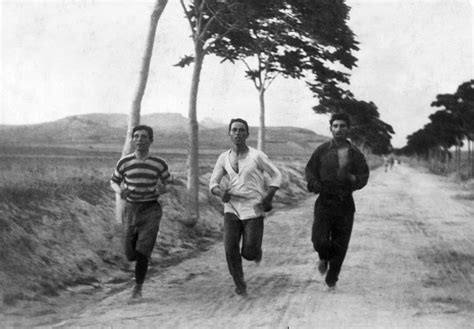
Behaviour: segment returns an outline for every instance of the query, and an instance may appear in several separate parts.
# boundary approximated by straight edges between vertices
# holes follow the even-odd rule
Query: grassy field
[[[25,303],[40,303],[57,297],[63,292],[79,286],[99,289],[107,284],[132,282],[133,273],[129,263],[125,262],[121,247],[121,226],[114,219],[114,194],[109,187],[109,180],[114,166],[120,155],[118,150],[102,151],[83,149],[40,147],[17,147],[3,153],[0,162],[1,181],[0,192],[0,276],[2,311],[6,312],[12,307],[18,307]],[[169,192],[160,198],[164,211],[159,237],[152,260],[153,270],[172,264],[206,248],[221,237],[222,206],[220,200],[209,194],[207,188],[211,172],[217,156],[210,151],[200,157],[200,210],[201,220],[192,230],[183,224],[186,174],[186,156],[172,150],[160,154],[169,164],[170,170],[176,179]],[[285,183],[275,197],[275,208],[291,205],[308,196],[303,176],[304,159],[292,158],[274,159],[283,172]]]

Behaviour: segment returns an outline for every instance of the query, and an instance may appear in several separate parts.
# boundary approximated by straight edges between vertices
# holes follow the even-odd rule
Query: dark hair
[[[138,125],[134,127],[132,131],[132,138],[133,138],[134,133],[139,130],[145,130],[147,133],[150,140],[151,141],[153,141],[153,130],[150,126],[144,125]]]
[[[329,121],[331,126],[332,126],[333,122],[337,120],[345,121],[346,124],[349,128],[351,124],[350,117],[345,113],[336,113],[332,115],[330,121]]]
[[[236,119],[231,119],[229,125],[229,132],[230,132],[232,124],[235,122],[239,122],[243,124],[244,124],[244,125],[246,129],[247,133],[249,133],[249,127],[247,121],[243,120],[245,119],[238,118],[234,118]]]

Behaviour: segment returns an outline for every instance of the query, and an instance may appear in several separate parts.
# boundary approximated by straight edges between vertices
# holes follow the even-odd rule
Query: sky
[[[1,25],[0,30],[0,81],[1,105],[0,124],[32,124],[57,120],[70,115],[93,113],[128,113],[136,90],[153,0],[132,1],[108,0],[0,0]],[[355,34],[360,50],[354,54],[358,59],[357,67],[351,72],[351,90],[357,99],[375,102],[382,120],[392,125],[396,134],[391,141],[396,148],[406,145],[406,136],[421,128],[429,121],[428,116],[439,109],[429,106],[439,93],[454,93],[460,84],[474,78],[473,15],[474,0],[346,0],[347,4],[351,7],[349,25]],[[174,67],[181,57],[193,53],[189,25],[185,19],[178,0],[170,0],[159,22],[147,88],[142,104],[141,114],[175,112],[187,117],[192,67],[184,68]],[[258,125],[259,111],[258,94],[251,81],[244,78],[244,67],[240,64],[221,64],[218,58],[209,55],[205,60],[200,84],[198,104],[198,120],[209,118],[226,124],[233,117],[245,117],[253,127]],[[266,92],[266,126],[293,126],[311,129],[320,134],[329,135],[328,116],[315,114],[311,108],[318,103],[302,82],[279,77]]]

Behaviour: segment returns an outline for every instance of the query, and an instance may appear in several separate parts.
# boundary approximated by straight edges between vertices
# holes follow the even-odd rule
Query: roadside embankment
[[[22,175],[8,175],[9,179],[0,189],[0,272],[2,311],[7,311],[11,307],[17,308],[26,303],[41,303],[57,299],[64,292],[77,292],[99,290],[105,285],[116,284],[126,284],[133,277],[131,265],[123,258],[121,243],[121,225],[114,220],[114,196],[109,186],[109,168],[91,172],[86,168],[75,170],[51,167],[27,171]],[[207,166],[200,180],[200,219],[195,227],[189,228],[184,225],[186,178],[184,172],[179,172],[173,185],[169,186],[169,192],[160,198],[164,211],[158,240],[153,254],[151,271],[158,271],[163,267],[174,264],[207,248],[221,237],[222,203],[208,192],[208,184],[211,169]],[[284,184],[275,197],[274,211],[284,206],[289,206],[308,196],[303,176],[304,166],[300,160],[289,163],[278,162],[284,176]]]
[[[110,171],[114,163],[108,159],[97,160],[85,159],[82,163],[76,159],[74,163],[53,161],[45,163],[35,162],[12,166],[5,165],[2,169],[5,179],[0,189],[0,285],[1,311],[5,314],[20,311],[26,314],[29,304],[42,305],[31,309],[48,312],[64,302],[84,298],[97,298],[133,283],[133,266],[123,258],[121,242],[122,227],[114,220],[115,199],[109,185]],[[200,220],[192,229],[184,225],[186,177],[181,158],[169,166],[182,169],[173,172],[175,176],[174,184],[169,187],[168,192],[159,198],[164,210],[159,236],[151,261],[150,274],[177,263],[207,249],[221,238],[222,218],[222,202],[208,192],[208,184],[212,168],[212,161],[204,162],[201,169],[200,186]],[[283,175],[283,183],[274,200],[274,211],[293,206],[310,196],[307,191],[304,176],[305,159],[294,159],[275,160]],[[370,168],[380,165],[380,158],[369,156]],[[74,298],[60,298],[65,294],[71,294]]]

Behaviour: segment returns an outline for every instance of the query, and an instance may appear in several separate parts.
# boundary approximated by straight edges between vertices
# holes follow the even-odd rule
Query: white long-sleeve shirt
[[[231,196],[230,202],[224,203],[224,213],[232,213],[242,220],[263,216],[266,214],[259,208],[254,207],[260,203],[266,195],[264,173],[268,173],[271,178],[269,186],[280,187],[282,176],[280,172],[262,151],[249,147],[248,153],[243,157],[238,157],[238,165],[239,171],[237,172],[231,167],[230,157],[231,149],[224,152],[220,155],[216,163],[211,177],[209,186],[211,191],[214,187],[219,186],[222,178],[228,174],[229,182],[227,188]]]

